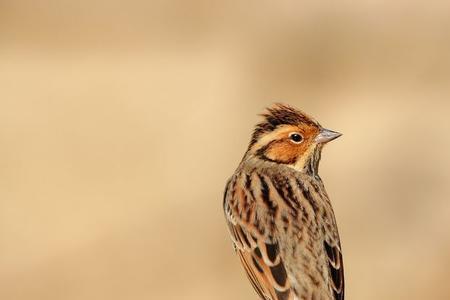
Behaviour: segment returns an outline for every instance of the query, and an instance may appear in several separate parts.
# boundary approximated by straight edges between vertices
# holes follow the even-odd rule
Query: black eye
[[[291,133],[289,136],[292,142],[293,141],[294,143],[298,143],[302,142],[303,138],[301,134],[294,132],[296,133]]]

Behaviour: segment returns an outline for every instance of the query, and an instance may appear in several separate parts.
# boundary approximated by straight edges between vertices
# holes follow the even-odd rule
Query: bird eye
[[[303,140],[303,139],[302,135],[296,132],[289,134],[289,136],[290,140],[295,143],[298,144],[302,142]]]

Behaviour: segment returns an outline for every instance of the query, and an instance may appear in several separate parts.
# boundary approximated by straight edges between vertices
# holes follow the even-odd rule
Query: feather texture
[[[263,113],[264,120],[256,126],[248,149],[240,165],[226,185],[223,205],[230,234],[236,251],[251,283],[262,300],[344,300],[344,273],[341,246],[333,210],[321,179],[318,174],[318,166],[324,144],[340,136],[339,133],[322,128],[319,123],[304,113],[286,105],[277,104]]]
[[[233,177],[228,184],[224,202],[227,221],[234,245],[250,280],[261,298],[269,300],[300,299],[327,299],[342,300],[344,296],[343,266],[339,238],[331,206],[321,181],[287,167],[274,166],[272,162],[264,162],[259,169],[250,170],[244,165]]]

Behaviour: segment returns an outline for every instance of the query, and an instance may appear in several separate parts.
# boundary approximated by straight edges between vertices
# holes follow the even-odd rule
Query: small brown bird
[[[263,115],[264,120],[255,127],[247,152],[234,174],[227,183],[223,202],[226,219],[235,249],[255,290],[262,300],[344,300],[344,273],[341,247],[336,222],[330,201],[318,172],[318,166],[324,144],[338,137],[342,134],[321,127],[319,123],[302,112],[286,105],[278,104],[268,109]]]

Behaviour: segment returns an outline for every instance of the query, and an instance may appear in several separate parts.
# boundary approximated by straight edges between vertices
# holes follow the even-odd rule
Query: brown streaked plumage
[[[321,179],[317,173],[322,149],[324,144],[340,136],[340,134],[321,127],[319,123],[302,112],[286,105],[278,104],[268,109],[263,116],[264,120],[256,126],[246,154],[234,174],[227,183],[223,202],[226,219],[235,249],[253,286],[262,300],[344,300],[344,279],[342,251],[333,210]]]

